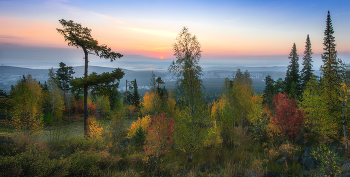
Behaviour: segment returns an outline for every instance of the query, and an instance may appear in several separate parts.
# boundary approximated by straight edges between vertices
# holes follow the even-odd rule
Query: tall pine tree
[[[267,75],[265,79],[265,88],[263,92],[263,102],[261,103],[266,104],[267,104],[269,108],[269,109],[273,109],[274,108],[273,99],[273,98],[275,94],[275,90],[274,86],[275,82],[271,77],[270,75]]]
[[[315,70],[312,70],[313,65],[312,64],[312,56],[311,56],[313,53],[311,48],[311,44],[310,39],[308,34],[307,36],[305,48],[303,60],[302,66],[303,64],[303,68],[301,72],[301,79],[302,85],[301,83],[302,89],[303,91],[305,87],[307,82],[309,82],[309,81],[313,75],[313,71]]]
[[[335,37],[333,36],[334,32],[331,18],[329,10],[328,12],[326,24],[326,28],[324,34],[325,35],[323,44],[324,48],[323,47],[324,52],[322,55],[322,60],[324,64],[320,68],[324,85],[326,90],[332,90],[334,89],[339,90],[341,82],[342,82],[342,68],[341,70],[342,61],[337,58],[337,52],[335,48],[336,46],[335,41]]]
[[[324,63],[320,68],[322,76],[321,82],[324,88],[322,88],[326,102],[329,107],[330,112],[333,117],[340,121],[343,127],[344,140],[346,140],[346,126],[347,118],[346,114],[349,109],[348,109],[347,105],[348,101],[347,97],[348,93],[348,89],[344,89],[344,85],[342,85],[343,80],[345,76],[345,69],[344,64],[341,59],[337,58],[337,52],[335,48],[336,46],[335,41],[335,37],[333,36],[334,32],[329,10],[328,12],[326,24],[326,28],[324,34],[325,35],[324,40],[324,52],[322,55],[322,59]]]
[[[56,71],[56,75],[55,73],[58,82],[57,84],[60,89],[64,92],[64,101],[65,107],[67,107],[66,100],[66,93],[71,89],[69,83],[72,78],[73,80],[73,76],[72,76],[75,72],[73,71],[73,67],[71,66],[66,66],[66,64],[62,62],[59,63],[60,68]]]
[[[299,66],[298,62],[299,58],[296,47],[295,43],[294,42],[292,49],[288,58],[290,59],[290,64],[287,71],[285,81],[285,92],[291,96],[291,97],[296,98],[300,93],[300,83]]]
[[[133,96],[133,104],[135,107],[140,108],[140,97],[138,93],[138,88],[136,80],[136,78],[133,82],[132,80],[133,88],[133,93],[134,91]]]

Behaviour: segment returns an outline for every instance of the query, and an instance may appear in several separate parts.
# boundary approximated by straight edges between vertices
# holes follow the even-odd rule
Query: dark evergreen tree
[[[348,110],[346,107],[348,100],[345,93],[341,90],[341,85],[344,80],[345,76],[345,68],[344,64],[341,59],[337,58],[337,52],[335,48],[336,46],[335,41],[335,37],[333,36],[334,32],[331,19],[330,12],[328,12],[326,23],[326,28],[324,34],[325,35],[323,44],[324,46],[324,52],[322,55],[322,60],[324,64],[320,67],[322,77],[321,80],[323,95],[327,103],[330,112],[334,118],[340,120],[343,127],[344,140],[346,140],[346,134],[347,114]]]
[[[285,81],[285,92],[294,98],[300,95],[300,83],[299,66],[298,62],[299,58],[296,47],[295,43],[294,42],[292,49],[288,58],[290,59],[290,64],[287,71]]]
[[[311,48],[311,44],[310,39],[308,34],[307,36],[305,48],[303,59],[303,64],[302,62],[303,68],[301,71],[301,83],[302,89],[303,91],[305,87],[307,82],[310,80],[313,75],[313,71],[315,70],[312,70],[313,65],[312,64],[312,56],[311,56],[313,53]]]
[[[64,92],[64,101],[65,107],[67,107],[66,100],[66,92],[70,90],[70,86],[69,83],[72,78],[73,80],[73,76],[72,76],[75,72],[73,71],[73,67],[71,66],[66,66],[66,64],[62,62],[60,62],[59,65],[60,68],[56,71],[56,75],[55,73],[58,82],[57,83],[58,87]]]
[[[164,81],[160,78],[162,77],[158,77],[155,81],[158,85],[157,87],[159,91],[159,86],[160,84],[164,84]]]
[[[246,84],[250,86],[251,87],[252,87],[252,83],[253,83],[251,78],[250,73],[247,69],[244,73],[243,80],[244,84]]]
[[[46,82],[45,80],[44,84],[40,84],[40,80],[39,82],[40,86],[43,92],[44,91],[48,90],[48,87]]]
[[[69,81],[74,78],[73,77],[72,75],[75,73],[72,66],[66,66],[66,64],[62,62],[60,62],[59,65],[60,68],[56,71],[56,74],[55,74],[58,80],[58,87],[66,93],[70,88]]]
[[[240,69],[241,68],[238,68],[233,79],[233,82],[241,82],[239,83],[243,82],[244,78],[244,75]]]
[[[138,93],[138,88],[136,80],[136,78],[133,82],[132,80],[133,88],[133,105],[138,108],[140,107],[140,97]]]
[[[284,79],[280,78],[275,82],[275,87],[274,88],[275,94],[279,93],[283,93],[285,89],[285,85],[283,80]]]
[[[269,108],[270,109],[272,110],[274,106],[273,102],[273,98],[275,94],[275,85],[274,87],[275,82],[271,77],[270,75],[267,75],[265,79],[265,88],[263,92],[263,104],[267,104]]]
[[[331,19],[330,12],[328,11],[327,19],[326,24],[326,28],[324,34],[325,35],[323,44],[324,46],[323,50],[325,51],[322,55],[322,60],[324,64],[320,68],[325,89],[330,90],[339,89],[342,81],[342,62],[341,60],[337,58],[337,52],[335,48],[336,46],[335,41],[335,37],[333,36],[334,32]]]
[[[82,88],[86,85],[90,87],[91,89],[91,95],[95,96],[96,95],[105,95],[109,97],[109,98],[111,109],[114,109],[117,102],[120,96],[118,90],[120,79],[122,79],[125,74],[120,68],[117,68],[110,73],[108,72],[104,72],[101,74],[97,74],[96,72],[92,72],[88,77],[80,78],[75,78],[70,81],[70,83],[72,86],[72,92],[75,96],[77,100],[78,99],[82,92]]]

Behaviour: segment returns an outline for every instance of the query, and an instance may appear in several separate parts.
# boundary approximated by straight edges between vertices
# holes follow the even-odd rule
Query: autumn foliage
[[[174,121],[175,120],[166,118],[164,113],[162,113],[161,116],[157,116],[156,118],[152,117],[150,120],[148,129],[148,133],[146,137],[146,144],[143,148],[147,155],[152,156],[158,157],[163,154],[168,154],[166,153],[170,150],[170,146],[173,141]]]
[[[100,137],[102,134],[103,129],[97,121],[93,118],[88,118],[87,121],[88,126],[87,129],[87,134],[89,139],[92,139]]]
[[[150,116],[146,116],[142,118],[138,118],[138,120],[133,122],[131,125],[132,126],[128,129],[128,133],[127,138],[132,138],[135,134],[138,128],[139,129],[141,127],[143,131],[147,131],[149,124],[150,120]]]
[[[274,103],[276,107],[274,108],[273,113],[270,120],[272,125],[271,127],[274,128],[278,128],[281,134],[289,137],[290,138],[298,137],[304,121],[304,111],[298,109],[295,98],[289,99],[286,93],[282,94],[278,93],[278,94],[274,96]]]
[[[38,83],[33,79],[31,75],[27,75],[27,77],[23,76],[23,79],[19,81],[15,88],[11,92],[12,98],[9,100],[12,105],[12,113],[11,111],[12,119],[10,125],[19,131],[38,130],[42,129],[43,127],[42,121],[43,117],[43,113],[41,101],[42,94],[41,93],[41,89]]]

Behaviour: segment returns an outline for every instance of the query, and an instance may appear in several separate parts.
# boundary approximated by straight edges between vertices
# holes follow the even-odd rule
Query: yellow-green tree
[[[104,117],[109,116],[110,112],[110,100],[108,96],[107,96],[101,95],[103,96],[96,96],[94,100],[95,100],[96,104],[96,113],[99,117],[100,116]]]
[[[53,71],[53,69],[52,67],[49,71],[48,90],[49,90],[50,100],[52,108],[51,109],[51,113],[54,118],[56,123],[61,123],[62,121],[63,111],[65,110],[64,99],[64,94],[60,88],[58,86],[58,82],[59,82],[55,75]]]
[[[173,91],[170,90],[169,93],[167,100],[167,104],[166,102],[167,107],[167,111],[171,117],[174,117],[176,113],[176,100],[175,102]]]
[[[255,95],[252,97],[253,103],[252,108],[250,112],[247,115],[247,119],[250,124],[253,128],[254,132],[254,136],[255,140],[262,140],[268,137],[265,135],[267,135],[269,120],[269,116],[270,112],[267,106],[267,104],[264,105],[262,104],[263,100],[263,96],[261,95]]]
[[[223,100],[221,100],[225,102],[222,107],[221,114],[219,121],[222,126],[222,134],[224,143],[228,145],[233,145],[233,131],[235,126],[239,124],[241,126],[247,126],[247,117],[248,113],[252,110],[254,102],[253,101],[252,81],[250,75],[247,70],[243,74],[240,69],[237,69],[235,77],[231,80],[226,77],[223,88]]]
[[[306,87],[302,95],[303,100],[300,103],[300,108],[306,113],[305,122],[305,127],[309,129],[322,137],[322,139],[329,139],[329,137],[333,137],[337,134],[338,130],[338,124],[336,119],[334,119],[327,103],[326,96],[327,92],[320,87],[320,83],[315,78],[311,78],[309,82],[306,85]]]
[[[150,92],[152,93],[146,92],[144,97],[143,98],[144,102],[143,100],[143,109],[144,113],[149,114],[153,113],[154,114],[159,106],[158,104],[160,100],[158,94],[155,92]]]
[[[35,79],[33,79],[31,75],[26,75],[28,76],[23,76],[23,78],[17,82],[17,84],[14,88],[11,93],[11,97],[10,101],[12,105],[12,109],[11,113],[12,117],[10,124],[17,130],[26,132],[30,134],[35,130],[39,130],[42,129],[42,119],[43,117],[41,99],[41,88]]]
[[[193,154],[194,150],[202,146],[204,142],[204,134],[203,127],[205,123],[205,118],[203,114],[204,106],[202,98],[202,80],[199,78],[203,75],[202,68],[198,63],[201,57],[201,46],[196,36],[189,33],[188,28],[184,27],[176,38],[176,42],[173,46],[174,56],[178,59],[170,65],[169,69],[177,78],[177,87],[179,92],[181,105],[182,109],[179,116],[175,120],[175,142],[179,144],[181,149],[191,153],[189,159],[191,162],[193,159]]]

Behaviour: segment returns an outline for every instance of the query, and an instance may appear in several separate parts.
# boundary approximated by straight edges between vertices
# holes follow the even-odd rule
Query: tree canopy
[[[83,49],[85,57],[84,56],[85,62],[85,66],[84,77],[87,78],[88,76],[88,54],[93,54],[98,56],[101,58],[109,59],[112,61],[123,56],[122,54],[115,52],[111,51],[111,48],[107,47],[104,43],[103,45],[99,45],[97,40],[93,39],[91,35],[91,29],[84,27],[79,23],[75,23],[71,20],[67,21],[64,19],[58,20],[63,27],[63,29],[56,28],[58,33],[64,36],[64,40],[68,42],[68,46],[72,46]],[[85,81],[83,86],[84,88],[84,132],[87,136],[87,122],[88,114],[87,105],[88,87],[89,83]]]

